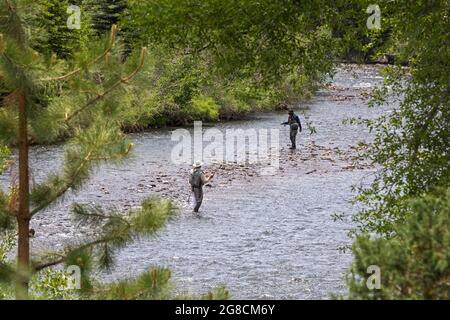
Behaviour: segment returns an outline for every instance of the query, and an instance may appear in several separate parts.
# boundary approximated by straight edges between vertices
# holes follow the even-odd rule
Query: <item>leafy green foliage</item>
[[[16,242],[17,235],[15,230],[4,230],[0,225],[0,300],[12,298],[14,297],[12,288],[10,284],[12,283],[16,274],[15,269],[12,265],[8,260],[8,256],[15,246]]]
[[[1,123],[12,123],[2,135],[2,141],[11,144],[18,142],[13,129],[17,124],[17,106],[21,105],[27,112],[21,115],[22,122],[28,121],[31,135],[24,138],[37,142],[50,142],[70,136],[65,155],[65,162],[60,174],[52,174],[42,183],[35,186],[29,195],[34,208],[22,212],[21,218],[31,219],[34,215],[61,199],[69,190],[76,191],[88,180],[93,170],[106,161],[119,162],[130,152],[132,145],[124,137],[120,130],[120,122],[115,103],[127,100],[122,98],[127,92],[123,87],[128,85],[144,64],[146,50],[144,48],[139,55],[131,54],[126,62],[120,45],[116,45],[117,28],[113,26],[109,37],[101,43],[94,41],[92,46],[72,53],[72,61],[53,58],[49,60],[32,49],[25,28],[24,11],[18,10],[26,1],[8,1],[1,4],[0,31],[4,32],[0,37],[0,64],[2,90],[6,92],[2,105]],[[99,237],[91,242],[74,245],[61,254],[54,253],[46,255],[40,260],[23,266],[32,273],[21,277],[29,279],[34,273],[38,277],[36,289],[42,298],[48,294],[54,298],[64,296],[59,294],[59,288],[65,281],[63,275],[41,270],[63,263],[80,266],[81,272],[82,294],[92,289],[90,274],[94,267],[109,268],[113,262],[112,255],[126,244],[140,236],[152,235],[165,224],[174,209],[169,202],[145,201],[141,210],[132,212],[128,217],[121,217],[117,214],[103,217],[100,226],[97,222],[99,215],[79,206],[76,212],[87,221],[94,217],[91,227],[99,226]],[[17,216],[15,192],[13,187],[10,194],[0,193],[0,214],[1,232],[14,226],[12,217]],[[6,293],[16,279],[15,270],[10,263],[2,261],[0,267],[1,280],[6,283]],[[61,10],[65,3],[46,2],[49,10]],[[33,287],[22,285],[20,292],[30,292],[33,297]],[[63,47],[57,49],[62,56],[69,56]],[[22,252],[30,256],[29,248],[22,248]],[[51,18],[52,23],[61,24],[58,19]],[[23,243],[30,240],[19,234]],[[21,143],[21,150],[28,148],[27,144]],[[29,196],[21,191],[19,197]],[[20,227],[21,219],[17,219]],[[24,173],[20,171],[21,179]]]
[[[426,4],[407,1],[400,1],[387,21],[386,29],[392,27],[392,38],[403,45],[397,49],[399,54],[409,57],[410,65],[408,69],[397,65],[385,69],[385,84],[374,93],[373,105],[399,101],[400,107],[374,121],[370,120],[363,121],[375,135],[375,140],[368,147],[368,151],[360,156],[380,166],[380,170],[369,188],[360,188],[360,194],[357,200],[365,204],[365,208],[354,218],[362,230],[388,235],[395,230],[397,221],[400,223],[405,216],[405,201],[412,197],[416,197],[425,192],[430,192],[439,187],[446,188],[450,186],[450,172],[447,167],[450,162],[450,128],[448,124],[450,117],[450,79],[448,75],[448,57],[450,52],[448,48],[442,49],[442,43],[450,42],[450,35],[447,31],[448,2],[444,1],[436,1],[431,7]]]
[[[220,75],[211,74],[209,58],[183,54],[179,51],[160,47],[152,48],[149,53],[149,58],[141,73],[137,75],[135,81],[139,83],[146,83],[145,90],[130,90],[129,100],[118,108],[121,115],[122,125],[125,130],[135,130],[144,129],[150,126],[177,125],[185,125],[196,120],[213,121],[220,119],[228,119],[239,118],[256,111],[273,110],[282,100],[293,104],[302,99],[310,97],[311,93],[316,90],[319,79],[313,80],[302,74],[300,68],[290,72],[283,81],[270,85],[262,82],[257,78],[252,77],[246,78],[227,79]]]
[[[73,209],[74,217],[80,224],[88,225],[99,229],[97,238],[90,242],[82,245],[81,247],[95,248],[95,251],[89,251],[99,264],[100,268],[109,269],[114,261],[114,255],[117,250],[122,248],[131,242],[142,237],[150,237],[155,235],[166,223],[173,215],[175,210],[172,204],[168,200],[148,199],[142,203],[142,207],[138,210],[131,211],[125,216],[116,212],[107,213],[99,207],[83,205],[75,205]]]
[[[125,280],[112,284],[101,289],[92,297],[96,299],[104,299],[108,300],[112,299],[129,300],[160,300],[169,298],[169,281],[171,274],[170,270],[163,268],[153,268],[144,273],[136,279],[130,280]]]
[[[74,220],[81,226],[88,226],[96,230],[97,236],[88,241],[70,246],[63,252],[59,254],[48,255],[40,259],[43,261],[35,263],[37,269],[47,261],[53,260],[57,263],[62,262],[67,266],[75,265],[81,269],[81,294],[86,295],[97,294],[91,276],[94,269],[100,269],[109,270],[115,262],[114,257],[117,251],[139,238],[155,236],[174,215],[175,209],[170,201],[150,198],[143,201],[141,208],[137,209],[125,214],[111,210],[108,212],[98,206],[75,204],[72,211]],[[100,284],[95,283],[96,288],[101,287]],[[136,280],[136,283],[140,283],[140,280]]]
[[[93,267],[92,254],[90,248],[81,246],[69,250],[64,259],[65,266],[75,266],[79,267],[81,272],[80,287],[80,293],[84,294],[89,292],[93,287],[91,278],[91,274]]]
[[[211,119],[215,120],[218,118],[219,114],[219,107],[211,97],[199,96],[192,99],[193,108],[192,109],[196,119]]]
[[[91,14],[92,18],[93,27],[101,34],[106,32],[110,29],[113,24],[118,24],[120,16],[126,7],[126,0],[88,0],[83,2]]]
[[[361,0],[351,1],[339,0],[333,2],[334,8],[332,18],[333,23],[331,25],[333,37],[339,39],[339,56],[346,61],[354,61],[359,63],[363,62],[368,63],[379,61],[390,61],[395,53],[393,49],[389,47],[389,43],[391,35],[391,28],[386,26],[386,22],[391,15],[391,11],[397,10],[395,6],[386,2],[375,2],[368,0]],[[366,24],[369,15],[366,10],[371,5],[379,5],[381,13],[381,30],[374,29],[370,30]]]
[[[352,218],[359,225],[351,234],[358,235],[352,248],[355,259],[348,283],[351,298],[374,299],[449,299],[449,235],[450,139],[450,79],[448,75],[449,47],[441,45],[450,41],[448,29],[448,1],[419,2],[409,1],[396,1],[394,9],[390,1],[380,1],[380,6],[387,16],[381,24],[392,33],[382,50],[391,50],[398,58],[396,65],[384,69],[385,84],[373,93],[372,106],[399,102],[399,107],[375,120],[362,120],[375,135],[374,141],[365,147],[361,158],[369,160],[379,168],[371,184],[359,188],[359,194],[356,199],[365,208]],[[373,264],[380,266],[382,274],[382,290],[369,291],[363,281],[367,267]],[[407,69],[400,65],[402,61],[408,61]]]
[[[450,190],[448,189],[436,195],[428,195],[408,202],[408,216],[403,224],[399,225],[393,238],[373,238],[366,235],[360,235],[356,240],[353,246],[353,251],[355,258],[348,279],[348,285],[350,292],[349,299],[450,299],[449,281],[450,277],[450,228]],[[381,290],[369,290],[366,285],[366,268],[371,265],[376,265],[380,267],[381,273]]]
[[[53,0],[40,0],[36,2],[36,12],[28,19],[31,27],[31,42],[33,47],[40,52],[50,57],[52,54],[56,54],[57,57],[64,58],[70,57],[77,50],[85,45],[91,32],[91,28],[90,19],[86,11],[81,11],[81,21],[80,25],[81,29],[68,29],[67,22],[70,15],[66,12],[70,5],[78,5],[83,9],[83,1]]]
[[[175,299],[192,300],[196,299],[203,300],[226,300],[230,298],[230,293],[225,287],[219,287],[207,293],[200,296],[195,296],[173,295],[171,292],[170,278],[171,274],[170,270],[163,268],[152,268],[136,279],[130,280],[124,280],[102,287],[93,294],[92,298],[97,299],[110,299],[133,300],[148,300]]]
[[[38,300],[58,299],[79,299],[80,295],[78,291],[70,288],[69,285],[69,275],[64,271],[52,269],[45,269],[43,271],[33,275],[30,280],[30,298]],[[0,268],[0,299],[2,300],[15,298],[13,286],[12,284],[15,276],[15,270],[12,264],[7,264],[0,262],[0,265],[3,264]],[[11,243],[11,248],[14,244],[15,238]]]
[[[8,162],[11,153],[9,149],[5,146],[0,146],[0,174],[5,170],[9,163],[9,160]]]
[[[17,131],[17,115],[15,111],[8,108],[0,108],[0,143],[3,144],[9,145],[16,140],[17,136],[16,137]],[[4,152],[2,156],[4,158]]]
[[[174,215],[175,209],[170,201],[150,198],[143,201],[141,208],[133,210],[126,214],[114,211],[108,212],[97,206],[75,204],[73,208],[73,216],[78,225],[86,225],[97,230],[94,238],[84,243],[73,244],[60,253],[52,253],[42,256],[40,260],[34,262],[36,272],[32,277],[30,289],[32,298],[41,299],[51,298],[56,299],[64,298],[117,299],[157,299],[168,298],[168,283],[170,276],[170,270],[156,268],[134,280],[129,280],[109,285],[103,285],[94,280],[92,274],[95,269],[109,269],[114,262],[114,254],[120,249],[139,238],[155,236]],[[6,260],[6,255],[15,244],[16,236],[15,232],[10,232],[1,238],[0,249],[0,282],[4,283],[0,287],[0,294],[8,295],[15,269]],[[57,265],[63,262],[65,266],[78,266],[81,271],[81,290],[68,289],[68,274],[60,270],[48,269],[47,266]]]
[[[16,239],[16,234],[15,230],[7,230],[9,231],[2,230],[1,234],[0,243],[0,263],[4,264],[5,263],[7,262],[7,256],[9,252],[13,249]]]
[[[157,2],[129,1],[121,22],[127,31],[126,37],[132,39],[132,43],[149,45],[156,59],[151,61],[149,71],[152,87],[139,95],[139,111],[125,113],[125,118],[142,115],[138,122],[139,126],[175,124],[182,125],[197,120],[212,120],[237,118],[254,111],[272,109],[282,102],[296,103],[299,99],[308,97],[334,65],[333,56],[336,48],[325,19],[316,19],[331,14],[329,7],[312,1],[303,2],[285,1],[281,3],[269,1],[234,1],[230,2],[210,1],[168,1]],[[199,98],[205,102],[200,104]]]
[[[13,198],[15,193],[13,189],[10,194],[8,194],[2,190],[0,190],[0,234],[4,231],[8,231],[14,229],[16,225],[13,214],[14,209],[10,206],[13,201],[12,197]]]
[[[42,0],[36,8],[46,17],[39,26],[30,18],[31,30],[42,30],[31,34],[60,36],[61,42],[73,47],[59,50],[71,53],[60,55],[67,59],[48,58],[51,49],[44,48],[46,39],[32,40],[42,46],[34,46],[47,57],[43,60],[34,62],[35,67],[43,64],[39,73],[45,72],[47,78],[56,78],[79,65],[84,71],[65,79],[63,87],[54,82],[46,83],[34,92],[36,103],[43,107],[31,123],[33,141],[37,143],[50,143],[73,136],[76,125],[87,126],[94,116],[102,115],[121,120],[120,125],[125,131],[144,129],[148,127],[170,124],[184,124],[201,119],[210,121],[220,118],[236,118],[251,112],[275,107],[282,101],[297,102],[295,98],[306,97],[323,78],[325,71],[329,71],[333,63],[330,48],[332,41],[311,42],[298,40],[298,45],[308,45],[308,58],[300,57],[282,68],[271,61],[279,54],[271,50],[273,57],[264,58],[270,60],[270,70],[253,65],[254,52],[248,52],[245,60],[236,60],[231,46],[226,53],[219,55],[215,47],[209,47],[199,51],[191,50],[192,44],[180,41],[173,49],[169,38],[154,38],[152,33],[140,33],[143,43],[151,42],[151,54],[144,70],[136,76],[133,84],[105,96],[99,104],[104,104],[104,108],[96,108],[96,112],[87,112],[72,120],[74,124],[70,126],[63,120],[80,106],[108,90],[108,75],[120,75],[120,70],[124,71],[128,68],[121,63],[111,63],[115,61],[123,61],[125,56],[130,54],[129,47],[135,47],[138,42],[131,43],[134,39],[129,30],[137,31],[136,23],[148,23],[140,18],[128,20],[152,4],[130,4],[123,16],[122,41],[116,44],[111,57],[105,57],[105,64],[93,69],[89,62],[102,55],[109,45],[108,38],[101,47],[88,30],[71,30],[66,36],[76,37],[72,40],[64,40],[66,29],[65,21],[56,21],[48,11],[63,10],[65,5],[51,0]],[[99,2],[81,1],[74,3],[82,7],[82,27],[89,29],[94,16],[99,16],[99,25],[112,25],[125,7],[123,1],[105,1]],[[13,108],[0,108],[1,135],[6,143],[14,143],[17,130],[14,126],[17,115]],[[205,5],[205,11],[197,14],[209,14],[222,8],[212,3]],[[198,97],[211,99],[207,110],[199,110]],[[315,25],[320,36],[328,39],[329,35],[319,23]],[[284,12],[283,8],[265,4],[257,10],[280,10]],[[236,8],[240,16],[257,4],[249,4],[249,7]],[[228,46],[232,45],[225,36],[217,39]],[[280,15],[274,23],[280,23],[280,28],[286,28]],[[307,73],[305,63],[317,63],[318,71],[309,64]],[[130,65],[137,60],[134,54],[127,61]],[[64,32],[55,31],[52,25],[58,25]],[[101,79],[95,76],[98,71],[105,74]],[[237,20],[231,28],[241,28]],[[251,30],[253,37],[259,36],[257,30]],[[219,61],[227,59],[228,68]],[[294,32],[304,34],[299,26]],[[257,50],[256,43],[252,43],[252,50]],[[62,12],[57,16],[66,18],[66,14]],[[233,73],[225,72],[227,68],[233,69]],[[241,27],[249,27],[248,20]],[[199,36],[193,28],[193,37]],[[56,40],[49,44],[59,46]],[[87,71],[92,77],[84,77]],[[166,22],[161,20],[163,28]],[[239,45],[235,50],[241,50]],[[320,55],[314,50],[320,50]],[[317,59],[311,62],[307,59]]]
[[[69,276],[66,272],[59,270],[50,269],[46,269],[31,278],[30,289],[33,299],[42,300],[47,300],[52,299],[56,300],[60,300],[79,299],[79,292],[75,289],[71,289],[69,286]]]
[[[190,53],[195,54],[208,52],[222,72],[234,77],[254,75],[256,71],[268,79],[283,75],[295,65],[301,65],[304,73],[309,76],[328,69],[332,62],[328,59],[333,51],[333,42],[325,24],[325,19],[319,19],[320,16],[326,17],[329,8],[324,1],[283,1],[279,2],[267,1],[203,1],[187,0],[181,1],[166,0],[155,2],[129,1],[128,11],[124,16],[124,24],[140,34],[142,43],[165,44],[170,47],[183,49],[188,48]]]
[[[53,173],[43,182],[34,186],[29,196],[32,206],[29,218],[61,200],[70,191],[78,191],[98,166],[106,162],[120,163],[130,152],[133,145],[125,138],[120,129],[126,125],[121,115],[124,111],[130,109],[138,92],[142,91],[138,85],[134,86],[131,81],[144,67],[146,52],[144,48],[140,53],[124,52],[124,47],[117,39],[117,28],[113,25],[110,36],[91,39],[90,45],[85,47],[77,34],[67,34],[63,12],[68,2],[41,1],[39,9],[45,14],[43,29],[49,38],[32,47],[38,42],[27,29],[35,22],[23,8],[29,2],[19,0],[1,3],[0,63],[2,98],[0,121],[2,125],[1,142],[10,145],[17,143],[18,104],[25,105],[27,113],[29,140],[38,143],[48,143],[69,139],[66,146],[64,163],[60,173]],[[108,269],[112,267],[116,252],[138,238],[154,236],[174,214],[174,207],[169,201],[153,199],[144,200],[141,208],[125,214],[90,206],[75,205],[73,211],[75,219],[81,224],[86,224],[96,230],[96,236],[83,243],[74,243],[61,253],[51,252],[43,255],[25,267],[31,274],[23,276],[31,280],[31,286],[24,286],[22,291],[29,291],[29,298],[93,297],[102,286],[93,282],[92,275],[94,269]],[[166,269],[156,269],[128,283],[102,292],[110,298],[119,296],[133,298],[167,297],[163,292],[171,274]],[[14,186],[9,194],[0,193],[0,215],[1,231],[14,228],[13,218],[17,215],[17,193]],[[68,277],[64,272],[48,268],[63,264],[67,266],[78,266],[81,270],[81,292],[66,292]],[[13,284],[17,280],[12,262],[2,261],[0,267],[2,297],[11,297]],[[198,97],[194,104],[194,112],[217,118],[217,110],[212,100]],[[187,81],[180,94],[172,100],[181,105],[191,104],[195,94],[189,92]],[[2,259],[5,259],[11,243],[8,237],[2,243]],[[73,45],[66,43],[72,35],[78,43]],[[148,81],[146,77],[135,77],[138,81]],[[144,286],[146,291],[142,296],[140,292]],[[50,55],[55,51],[59,56]]]
[[[435,216],[422,216],[410,199],[433,206],[433,192],[438,199],[440,188],[448,189],[450,180],[449,87],[448,67],[449,55],[448,1],[378,1],[382,14],[381,31],[368,30],[365,24],[368,15],[365,10],[371,1],[272,1],[164,0],[158,1],[112,0],[72,2],[82,7],[82,30],[68,30],[66,25],[68,1],[40,0],[10,0],[16,10],[1,2],[0,17],[0,146],[17,144],[18,99],[24,98],[28,107],[29,139],[36,144],[67,140],[64,167],[31,190],[32,214],[36,214],[64,197],[67,192],[79,190],[98,166],[107,161],[121,162],[133,147],[119,131],[171,124],[185,124],[195,120],[232,119],[253,111],[272,108],[284,101],[291,103],[309,96],[332,70],[337,57],[371,60],[387,55],[395,57],[396,65],[385,69],[385,85],[374,93],[373,105],[400,101],[399,108],[375,121],[363,121],[376,136],[363,155],[380,168],[371,186],[361,188],[357,199],[365,208],[353,218],[358,225],[355,233],[376,235],[376,240],[363,235],[357,238],[354,248],[356,259],[355,275],[362,275],[366,264],[376,257],[387,275],[386,290],[378,294],[366,293],[355,277],[349,286],[354,297],[446,297],[439,278],[448,266],[448,259],[434,236],[446,243],[446,205],[437,203]],[[170,217],[171,204],[150,200],[139,210],[125,215],[100,208],[77,205],[74,211],[79,220],[99,230],[99,236],[90,242],[75,245],[59,255],[45,257],[40,265],[49,261],[79,264],[83,267],[83,294],[92,294],[91,271],[98,267],[108,269],[113,265],[115,252],[138,237],[154,235]],[[148,298],[165,297],[169,276],[166,269],[155,269],[135,280],[128,280],[96,293],[99,297]],[[0,230],[14,230],[15,189],[9,193],[0,192]],[[41,291],[49,290],[63,281],[61,277],[48,274]],[[119,41],[115,28],[108,37],[103,34],[119,19],[122,25]],[[142,45],[150,45],[150,57],[144,65],[145,50],[140,53],[131,50]],[[437,249],[417,251],[415,244],[430,243]],[[227,290],[220,290],[206,297],[227,297]],[[421,259],[420,270],[409,264],[414,258]],[[148,291],[142,287],[157,281],[158,287]],[[423,281],[414,274],[427,271]],[[434,234],[427,234],[426,222]],[[411,269],[399,268],[403,262]],[[0,172],[3,159],[0,153]]]

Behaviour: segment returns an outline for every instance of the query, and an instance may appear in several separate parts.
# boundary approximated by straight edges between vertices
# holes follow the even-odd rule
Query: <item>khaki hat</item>
[[[193,164],[193,168],[199,168],[204,164],[199,160],[197,161]]]

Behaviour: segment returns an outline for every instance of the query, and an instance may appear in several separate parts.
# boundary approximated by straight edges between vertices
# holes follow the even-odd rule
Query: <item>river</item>
[[[359,209],[350,202],[354,196],[351,185],[368,182],[375,169],[368,165],[355,166],[351,160],[357,141],[372,139],[366,127],[345,125],[341,122],[349,117],[375,118],[389,108],[368,108],[365,92],[382,81],[378,66],[364,66],[346,65],[339,68],[330,85],[319,91],[312,100],[299,105],[296,110],[305,124],[305,115],[315,128],[317,133],[311,135],[304,124],[305,130],[298,138],[298,151],[288,151],[289,133],[279,124],[287,119],[286,112],[273,112],[255,115],[246,120],[215,124],[221,132],[231,128],[280,129],[280,172],[272,176],[258,174],[258,166],[248,165],[231,167],[214,165],[218,173],[210,188],[205,188],[205,198],[200,217],[192,215],[186,200],[189,194],[186,178],[190,167],[171,163],[171,152],[176,142],[171,141],[171,130],[165,129],[130,135],[135,144],[134,155],[123,165],[102,167],[79,193],[67,195],[63,202],[38,215],[31,225],[37,232],[31,243],[35,252],[49,247],[57,250],[76,239],[82,242],[89,230],[76,227],[67,212],[73,202],[92,203],[125,210],[138,205],[143,198],[154,195],[173,198],[180,207],[179,213],[155,239],[143,239],[128,246],[119,252],[116,265],[111,272],[97,275],[104,281],[112,281],[137,275],[152,266],[166,266],[172,270],[174,292],[181,294],[200,294],[220,285],[226,285],[234,298],[251,299],[327,299],[330,293],[345,293],[343,273],[352,261],[351,254],[339,251],[338,247],[351,244],[346,232],[352,227],[351,215]],[[63,154],[63,145],[33,147],[30,154],[33,179],[37,182],[60,167]],[[8,186],[12,174],[0,175],[0,184]],[[347,213],[342,221],[333,221],[334,213]]]

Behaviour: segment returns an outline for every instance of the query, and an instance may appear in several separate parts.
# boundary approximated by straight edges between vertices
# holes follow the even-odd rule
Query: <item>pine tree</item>
[[[86,295],[91,287],[89,273],[95,261],[99,267],[108,268],[114,261],[114,252],[139,236],[154,235],[174,213],[174,208],[169,201],[151,199],[144,201],[141,208],[125,214],[108,209],[75,203],[71,212],[78,221],[98,229],[97,236],[84,243],[68,247],[64,251],[35,258],[30,255],[30,221],[44,209],[60,201],[66,193],[79,191],[90,175],[98,166],[107,161],[120,162],[131,152],[132,145],[120,131],[120,122],[111,101],[119,101],[126,92],[122,87],[129,84],[144,64],[146,49],[142,49],[140,55],[130,57],[126,63],[121,63],[121,51],[116,42],[116,28],[113,24],[110,36],[103,45],[92,43],[92,49],[77,53],[74,62],[80,66],[69,71],[69,63],[56,59],[49,62],[29,46],[24,18],[27,9],[31,10],[35,1],[23,0],[2,0],[0,8],[0,75],[2,90],[6,92],[0,104],[0,145],[18,145],[19,186],[8,193],[0,190],[0,231],[17,228],[17,267],[0,262],[0,280],[16,282],[16,298],[27,299],[30,277],[37,272],[58,264],[77,264],[82,270],[82,282]],[[44,182],[30,187],[28,156],[30,143],[42,143],[70,137],[65,152],[64,166],[60,172],[51,174]],[[162,277],[167,278],[165,269],[156,269],[146,273],[144,284],[151,283]]]
[[[67,11],[69,4],[74,4],[66,0],[38,0],[40,14],[35,17],[35,29],[39,32],[35,32],[37,39],[35,40],[37,49],[41,52],[54,53],[59,57],[64,58],[70,56],[75,48],[78,46],[82,36],[82,30],[72,29],[74,30],[69,29],[67,25],[68,16]],[[85,22],[81,25],[85,27],[86,23]]]
[[[90,8],[89,12],[92,12],[92,21],[95,31],[96,29],[99,33],[103,33],[109,30],[113,24],[117,24],[119,22],[121,14],[125,10],[126,6],[126,1],[122,0],[85,0],[85,5]]]

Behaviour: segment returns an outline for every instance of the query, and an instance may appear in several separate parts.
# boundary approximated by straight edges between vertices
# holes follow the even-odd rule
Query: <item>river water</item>
[[[298,138],[298,149],[295,153],[288,150],[289,132],[279,124],[287,118],[285,112],[274,112],[256,115],[246,120],[214,125],[221,131],[234,128],[280,129],[280,171],[273,176],[260,175],[256,165],[216,166],[217,176],[209,188],[205,188],[205,197],[200,216],[193,215],[186,201],[190,192],[186,181],[189,165],[174,165],[171,160],[171,152],[176,142],[171,141],[171,131],[166,129],[130,135],[135,144],[134,155],[121,167],[107,166],[99,170],[80,193],[67,195],[63,202],[38,215],[31,225],[37,231],[31,245],[36,253],[47,248],[57,250],[72,242],[85,240],[90,230],[75,226],[67,212],[73,202],[92,203],[124,210],[138,205],[142,199],[153,195],[169,197],[175,200],[180,208],[179,213],[155,239],[143,239],[128,246],[116,255],[117,264],[111,272],[97,275],[104,281],[128,278],[138,274],[153,266],[166,266],[172,270],[174,292],[180,294],[200,294],[220,285],[226,285],[234,298],[251,299],[327,299],[330,293],[345,293],[343,273],[351,262],[351,254],[338,251],[338,247],[350,244],[347,233],[352,226],[350,216],[358,210],[350,201],[354,195],[350,186],[368,181],[375,169],[367,165],[355,166],[351,160],[357,141],[370,140],[371,136],[365,127],[344,125],[341,120],[351,117],[375,118],[388,108],[368,108],[365,92],[382,81],[377,66],[361,66],[347,65],[339,68],[330,85],[319,91],[311,101],[299,105],[297,111],[304,123],[305,130]],[[39,147],[31,149],[31,171],[36,182],[42,181],[48,173],[58,170],[62,162],[63,146]],[[316,129],[316,134],[310,135],[304,120],[306,116]],[[0,175],[0,183],[4,186],[8,185],[12,174]],[[346,213],[343,221],[333,221],[334,213]]]

